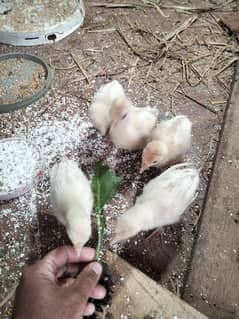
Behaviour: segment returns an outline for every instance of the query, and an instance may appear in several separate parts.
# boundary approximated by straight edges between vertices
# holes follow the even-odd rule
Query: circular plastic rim
[[[30,32],[18,31],[14,31],[0,30],[0,38],[2,43],[8,44],[16,46],[32,46],[46,44],[52,44],[61,40],[68,36],[80,27],[83,23],[85,15],[85,9],[84,5],[83,0],[75,0],[76,10],[72,15],[67,17],[64,21],[49,26],[45,31],[44,27],[42,31],[34,29]],[[57,39],[49,39],[49,35],[55,35]]]
[[[24,99],[18,102],[7,104],[0,104],[0,113],[6,113],[11,112],[30,105],[31,104],[36,101],[44,95],[49,89],[51,85],[52,79],[53,78],[52,71],[49,65],[42,59],[41,59],[35,55],[30,54],[13,52],[13,53],[0,54],[0,61],[2,61],[15,58],[22,58],[26,60],[29,60],[36,63],[41,65],[45,69],[46,75],[46,79],[42,87],[36,91],[36,93],[31,96]]]
[[[31,145],[31,147],[35,149],[38,154],[39,160],[39,165],[36,165],[36,167],[33,173],[32,177],[32,181],[24,186],[22,186],[17,189],[16,190],[3,193],[0,192],[0,201],[7,201],[13,199],[14,199],[23,195],[29,191],[30,191],[36,182],[38,177],[41,172],[42,168],[42,159],[40,150],[35,146],[31,144],[26,140],[28,139],[13,137],[11,138],[5,138],[0,140],[0,143],[16,141],[17,142],[23,142],[29,145]],[[36,158],[36,162],[37,164],[37,160]]]

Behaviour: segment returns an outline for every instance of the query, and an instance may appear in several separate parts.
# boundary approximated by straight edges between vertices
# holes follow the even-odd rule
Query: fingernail
[[[102,270],[102,268],[101,264],[100,264],[96,262],[95,262],[91,264],[91,269],[95,272],[97,276],[101,274]]]

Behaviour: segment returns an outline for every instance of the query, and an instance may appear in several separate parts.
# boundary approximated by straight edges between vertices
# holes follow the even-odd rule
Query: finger
[[[95,311],[95,305],[92,303],[88,303],[83,314],[84,316],[88,316],[92,315]]]
[[[50,273],[55,276],[62,268],[71,263],[88,262],[93,260],[95,255],[95,250],[91,248],[86,247],[82,248],[80,252],[71,246],[63,246],[54,250],[49,253],[41,260],[41,265],[43,273],[44,271]]]
[[[90,297],[96,299],[102,299],[104,298],[106,294],[106,290],[103,286],[99,285],[97,285],[93,291],[93,292]]]
[[[82,249],[81,247],[80,254],[80,258],[79,262],[83,263],[84,262],[90,262],[94,260],[95,256],[95,249],[87,247],[83,247]]]
[[[97,285],[94,290],[90,297],[96,299],[103,299],[106,295],[106,290],[103,286],[99,285]],[[76,279],[72,278],[62,278],[64,279],[60,279],[59,282],[60,287],[66,288],[72,286],[75,282]]]
[[[96,262],[93,262],[86,266],[80,274],[76,280],[74,285],[74,289],[78,291],[76,292],[79,293],[83,301],[87,302],[88,298],[92,295],[96,287],[102,272],[102,265]]]

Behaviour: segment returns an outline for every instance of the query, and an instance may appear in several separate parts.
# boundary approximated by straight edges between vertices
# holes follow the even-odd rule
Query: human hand
[[[82,248],[80,252],[76,251],[72,246],[62,246],[48,253],[44,258],[33,265],[25,268],[19,285],[16,292],[13,317],[15,319],[80,319],[83,315],[86,316],[93,314],[95,310],[94,304],[87,301],[89,297],[100,299],[104,298],[106,291],[104,287],[97,284],[102,272],[102,267],[99,263],[91,262],[94,258],[95,254],[95,250],[91,248]],[[66,278],[61,280],[62,275],[66,272],[77,275],[79,274],[77,278]]]

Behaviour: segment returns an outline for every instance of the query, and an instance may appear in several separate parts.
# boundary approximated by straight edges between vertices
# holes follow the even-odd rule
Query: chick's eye
[[[123,115],[121,119],[122,119],[126,118],[127,114],[127,113]]]
[[[151,163],[156,164],[157,164],[157,160],[155,160]]]

